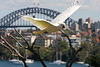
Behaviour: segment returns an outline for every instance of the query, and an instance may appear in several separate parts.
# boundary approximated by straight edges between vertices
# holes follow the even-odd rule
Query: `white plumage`
[[[22,16],[23,19],[24,17],[24,19],[29,21],[35,26],[37,27],[42,31],[34,32],[34,34],[40,34],[44,32],[49,32],[47,33],[53,32],[64,29],[64,28],[68,28],[64,22],[69,16],[70,16],[77,10],[81,7],[83,0],[77,0],[73,3],[72,4],[72,5],[68,7],[70,8],[68,8],[63,12],[60,14],[50,22],[46,20],[34,18],[27,16]]]

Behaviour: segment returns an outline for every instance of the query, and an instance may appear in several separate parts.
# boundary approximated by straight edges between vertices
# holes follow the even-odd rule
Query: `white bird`
[[[60,14],[50,22],[51,21],[49,21],[42,19],[35,18],[27,16],[22,16],[22,18],[31,22],[32,24],[40,29],[40,31],[36,32],[33,33],[36,34],[40,34],[46,32],[50,33],[51,32],[55,32],[59,30],[66,29],[66,28],[69,29],[65,23],[64,22],[65,20],[77,10],[80,8],[83,2],[83,0],[77,0],[73,3],[71,4],[73,5],[69,6],[70,7],[65,10],[65,11]]]

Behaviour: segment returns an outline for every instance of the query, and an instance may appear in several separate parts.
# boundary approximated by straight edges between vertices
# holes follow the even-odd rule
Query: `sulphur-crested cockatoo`
[[[50,22],[51,21],[49,21],[42,19],[35,18],[27,16],[22,16],[22,18],[31,22],[32,24],[40,29],[40,31],[36,32],[33,33],[36,34],[40,34],[46,32],[50,33],[51,32],[55,32],[59,30],[66,29],[67,28],[68,29],[67,25],[64,23],[65,20],[77,10],[79,9],[82,4],[83,0],[77,0],[73,3],[72,4],[72,5],[68,7],[70,8],[68,8],[63,12],[60,14]]]

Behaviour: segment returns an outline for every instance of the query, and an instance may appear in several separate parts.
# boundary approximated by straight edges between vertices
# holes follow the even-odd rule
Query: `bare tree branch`
[[[33,53],[40,61],[43,66],[43,67],[47,67],[43,61],[40,57],[39,54],[38,54],[34,51],[33,47],[35,43],[36,39],[35,40],[33,44],[31,45],[29,45],[28,41],[19,33],[18,32],[16,29],[14,30],[22,37],[20,38],[24,38],[23,39],[26,43],[28,47],[27,49]]]
[[[74,62],[76,56],[78,52],[82,50],[83,48],[82,47],[78,49],[74,54],[71,61],[70,62],[70,66],[68,67],[71,67],[73,62]]]
[[[60,31],[67,37],[69,41],[69,45],[72,50],[72,53],[68,60],[66,62],[66,67],[71,67],[73,62],[75,61],[75,58],[78,52],[82,50],[82,48],[80,48],[76,51],[72,46],[71,40],[70,39],[68,35],[62,30]]]
[[[9,44],[1,35],[1,39],[9,46],[7,46],[1,42],[0,43],[2,45],[8,49],[12,54],[14,56],[18,56],[22,61],[24,65],[24,67],[28,67],[26,63],[24,58],[15,47],[11,46],[11,44]],[[15,52],[13,52],[14,49]],[[16,54],[15,55],[15,53],[16,53]]]
[[[67,37],[69,41],[69,45],[73,52],[74,51],[76,50],[72,47],[71,41],[68,35],[62,30],[60,31]]]
[[[24,57],[12,46],[1,36],[1,39],[11,48],[21,57]]]
[[[15,40],[21,47],[19,47],[17,48],[22,48],[27,49],[27,47],[23,46],[16,38],[11,35],[8,35]]]
[[[43,67],[47,67],[45,63],[43,61],[39,55],[39,54],[36,53],[33,49],[29,49],[29,51],[31,51],[39,60],[43,66]]]
[[[24,38],[23,39],[26,43],[29,49],[30,47],[28,41],[15,29],[17,28],[14,28],[17,33],[22,37],[20,38]]]

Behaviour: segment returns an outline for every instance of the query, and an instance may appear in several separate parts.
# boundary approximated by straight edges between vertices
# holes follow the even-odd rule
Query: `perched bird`
[[[40,34],[46,32],[50,33],[51,32],[55,32],[59,30],[66,29],[70,29],[68,27],[64,22],[65,20],[77,10],[80,8],[83,2],[83,0],[77,0],[73,3],[72,4],[72,5],[68,7],[65,11],[60,14],[50,22],[51,21],[49,21],[42,19],[35,18],[27,16],[22,16],[22,18],[26,20],[31,22],[32,24],[40,29],[40,31],[36,32],[33,33],[36,34]]]

